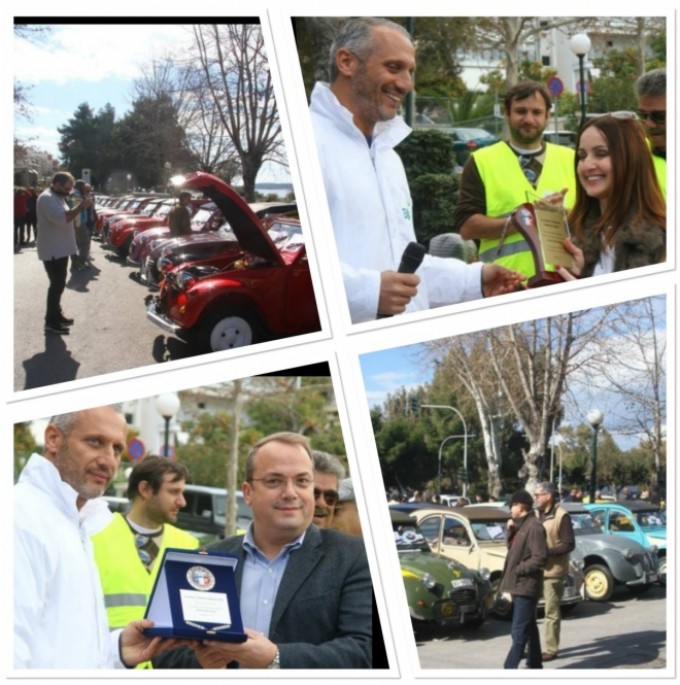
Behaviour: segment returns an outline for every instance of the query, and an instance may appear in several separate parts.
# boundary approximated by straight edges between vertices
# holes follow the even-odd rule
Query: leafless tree
[[[245,198],[249,201],[255,200],[255,182],[262,165],[267,162],[286,164],[281,135],[281,129],[271,76],[260,26],[248,24],[238,25],[224,24],[220,25],[195,25],[194,32],[200,67],[204,75],[206,88],[219,119],[240,161]]]
[[[501,492],[500,468],[501,462],[500,446],[496,434],[498,414],[505,414],[522,429],[529,446],[523,453],[524,464],[518,475],[526,480],[529,490],[535,485],[553,427],[559,424],[563,409],[562,404],[569,376],[587,363],[599,352],[593,345],[609,316],[609,308],[594,312],[577,312],[434,341],[428,344],[430,354],[440,360],[439,373],[448,374],[456,384],[465,389],[474,400],[483,437],[488,469],[488,490],[496,496]]]
[[[574,375],[571,380],[571,403],[577,403],[585,397],[594,405],[606,408],[605,424],[610,432],[636,435],[649,447],[652,462],[650,469],[657,485],[665,443],[666,413],[666,360],[665,297],[655,297],[622,303],[616,307],[599,337],[592,340],[588,354],[589,358],[580,375]]]
[[[142,76],[133,83],[134,98],[158,99],[168,96],[177,114],[177,122],[184,129],[186,136],[186,144],[194,158],[193,164],[197,169],[218,175],[230,184],[240,171],[239,160],[231,141],[224,128],[218,110],[206,86],[202,71],[196,61],[189,56],[175,55],[152,60],[151,64],[142,69]],[[168,151],[166,158],[172,167],[177,160],[173,159],[172,151]]]
[[[531,17],[490,17],[480,19],[476,25],[476,31],[477,43],[479,47],[496,49],[504,55],[505,59],[506,85],[509,87],[517,83],[520,63],[522,58],[521,53],[522,47],[526,45],[528,39],[539,35],[554,28],[577,28],[582,31],[594,23],[594,18],[582,19],[571,17],[557,18],[553,19],[533,16]]]

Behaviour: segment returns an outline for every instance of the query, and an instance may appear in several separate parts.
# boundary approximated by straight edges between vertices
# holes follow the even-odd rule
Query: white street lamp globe
[[[156,398],[156,407],[159,412],[164,418],[168,419],[175,415],[180,406],[180,400],[177,394],[173,393],[169,393],[161,395]]]
[[[589,411],[587,415],[587,419],[593,428],[598,428],[602,423],[604,419],[604,414],[600,409],[594,408]]]
[[[583,33],[579,34],[572,36],[569,42],[570,48],[574,54],[580,57],[585,56],[589,51],[591,47],[591,42],[587,34]]]

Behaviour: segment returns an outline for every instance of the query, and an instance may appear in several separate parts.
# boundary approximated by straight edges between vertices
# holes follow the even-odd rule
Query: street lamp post
[[[438,465],[437,488],[437,494],[441,496],[442,467],[442,450],[445,443],[451,439],[463,437],[468,437],[465,435],[450,435],[445,438],[440,445],[438,456]]]
[[[463,425],[464,433],[464,468],[466,476],[463,485],[463,496],[466,496],[467,492],[467,452],[468,434],[466,424],[463,415],[454,407],[446,405],[432,405],[422,404],[420,408],[447,409],[454,411],[459,417]],[[441,457],[441,445],[440,447],[440,459]]]
[[[569,44],[572,51],[578,58],[579,62],[580,94],[581,119],[580,123],[581,127],[585,123],[586,117],[586,89],[584,69],[584,60],[591,47],[591,42],[587,34],[581,33],[571,37]]]
[[[604,415],[601,410],[594,408],[589,411],[587,415],[587,419],[593,429],[591,463],[590,484],[589,493],[589,503],[595,503],[595,497],[597,474],[597,458],[598,436],[598,432],[604,420]]]
[[[170,457],[169,442],[169,428],[171,419],[176,413],[180,406],[180,400],[176,393],[168,393],[157,397],[156,404],[157,409],[165,421],[164,439],[164,443],[162,452],[162,456],[166,457]]]

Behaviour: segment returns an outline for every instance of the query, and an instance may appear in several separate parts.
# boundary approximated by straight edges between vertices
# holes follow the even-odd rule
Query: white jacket
[[[353,323],[376,319],[377,313],[381,271],[397,270],[404,250],[409,242],[416,240],[412,220],[412,205],[409,188],[401,160],[393,148],[412,131],[400,117],[376,124],[370,146],[362,132],[354,125],[351,112],[341,105],[327,84],[317,83],[312,94],[310,111],[350,311]],[[467,265],[458,260],[427,255],[417,272],[421,279],[417,296],[408,304],[407,311],[415,311],[482,297],[481,264]]]
[[[33,454],[21,474],[14,493],[14,668],[110,668],[122,666],[118,656],[118,639],[121,631],[109,633],[98,571],[94,562],[86,524],[86,519],[107,503],[95,500],[89,501],[79,511],[76,506],[77,492],[62,480],[56,467],[44,456]]]

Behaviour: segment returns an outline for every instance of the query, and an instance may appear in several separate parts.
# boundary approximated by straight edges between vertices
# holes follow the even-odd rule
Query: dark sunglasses
[[[339,493],[334,490],[322,490],[318,488],[314,488],[314,496],[315,500],[319,498],[319,496],[323,496],[324,502],[329,506],[334,506],[337,504],[339,497]]]
[[[652,111],[638,110],[637,114],[642,121],[649,119],[656,124],[664,124],[666,121],[666,111],[662,111],[658,110]]]

